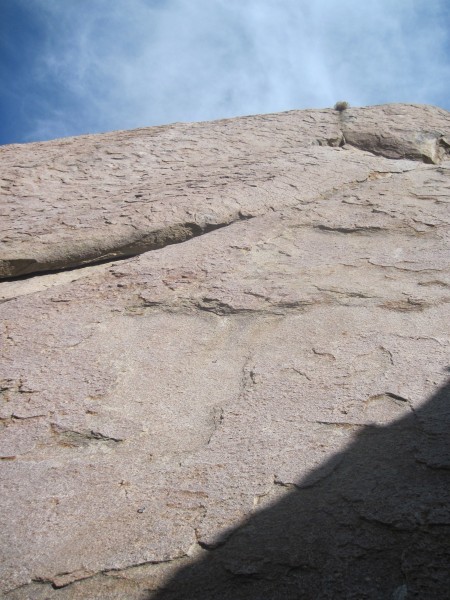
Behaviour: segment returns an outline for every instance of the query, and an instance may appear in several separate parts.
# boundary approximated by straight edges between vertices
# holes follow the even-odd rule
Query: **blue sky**
[[[450,110],[450,2],[443,0],[0,0],[0,143],[23,142],[175,122],[206,120],[240,115],[332,106],[338,100],[346,100],[354,106],[394,102],[429,103]]]

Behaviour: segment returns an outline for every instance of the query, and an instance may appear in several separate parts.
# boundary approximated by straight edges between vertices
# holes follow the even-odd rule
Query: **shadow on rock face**
[[[214,600],[337,599],[376,600],[450,599],[450,381],[418,410],[386,427],[367,426],[342,455],[338,465],[329,476],[314,484],[314,474],[301,481],[277,502],[255,514],[223,539],[223,543],[207,553],[206,558],[183,568],[158,592],[147,597],[159,600],[179,599]]]

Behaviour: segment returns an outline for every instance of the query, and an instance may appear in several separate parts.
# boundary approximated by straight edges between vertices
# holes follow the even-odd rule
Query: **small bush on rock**
[[[339,101],[334,105],[334,109],[337,111],[342,112],[349,108],[349,103],[345,101]]]

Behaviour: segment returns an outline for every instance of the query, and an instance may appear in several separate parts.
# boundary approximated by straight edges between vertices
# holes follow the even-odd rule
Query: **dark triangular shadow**
[[[316,483],[312,473],[310,488],[307,479],[277,503],[255,514],[230,534],[222,545],[208,552],[206,558],[180,569],[159,593],[151,595],[152,600],[277,600],[365,600],[438,600],[450,599],[450,381],[435,393],[423,407],[386,427],[367,426],[342,454],[338,465],[329,476]]]

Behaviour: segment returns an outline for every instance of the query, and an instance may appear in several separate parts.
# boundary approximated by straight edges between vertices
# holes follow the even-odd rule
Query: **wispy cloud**
[[[29,81],[24,85],[36,108],[30,127],[29,139],[41,139],[90,131],[120,129],[185,120],[204,120],[244,114],[278,111],[296,108],[332,106],[339,98],[356,105],[401,101],[450,105],[446,92],[450,78],[449,55],[449,33],[445,26],[450,20],[447,0],[382,0],[364,3],[354,0],[206,0],[35,0],[26,9],[45,34],[45,41],[31,68]]]

